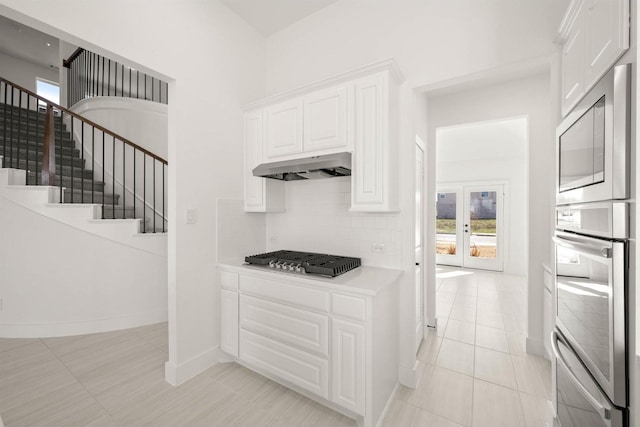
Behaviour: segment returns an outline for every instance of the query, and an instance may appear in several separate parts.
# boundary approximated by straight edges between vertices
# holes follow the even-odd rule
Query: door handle
[[[594,397],[591,394],[581,383],[560,352],[557,341],[561,341],[567,348],[569,345],[561,335],[555,330],[553,330],[551,338],[552,350],[557,359],[561,361],[568,373],[568,377],[574,385],[591,405],[596,409],[601,417],[605,420],[611,420],[611,414],[610,410],[606,408]]]

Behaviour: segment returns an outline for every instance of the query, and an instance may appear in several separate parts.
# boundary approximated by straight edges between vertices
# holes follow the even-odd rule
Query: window
[[[46,80],[40,78],[36,78],[36,91],[38,95],[56,104],[59,104],[59,86],[57,83]],[[45,105],[44,103],[39,101],[39,108],[44,109]]]

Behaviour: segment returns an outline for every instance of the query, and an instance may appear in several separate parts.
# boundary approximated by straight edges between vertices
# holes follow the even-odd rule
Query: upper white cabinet
[[[584,87],[585,78],[584,67],[585,34],[582,16],[583,12],[582,2],[580,8],[575,16],[575,21],[567,34],[567,38],[562,48],[562,111],[564,116],[568,112],[571,107],[576,104],[585,92]]]
[[[629,0],[573,0],[566,13],[559,31],[562,44],[562,112],[564,117],[580,100],[587,91],[595,84],[629,47]]]
[[[351,143],[353,100],[353,86],[349,85],[321,90],[304,97],[303,102],[304,127],[303,132],[303,146],[305,152],[341,147],[348,147]]]
[[[585,28],[588,29],[586,44],[586,62],[588,66],[585,71],[586,86],[591,88],[629,47],[630,39],[629,26],[629,0],[587,0],[585,8]]]
[[[266,148],[265,159],[271,159],[292,154],[301,153],[303,149],[303,114],[302,103],[300,99],[291,99],[266,108]]]
[[[386,212],[397,211],[397,150],[393,150],[398,141],[398,87],[402,77],[393,61],[386,60],[282,95],[278,95],[245,107],[245,157],[250,159],[245,161],[245,210],[258,213],[284,209],[284,197],[277,191],[269,195],[269,178],[265,187],[263,178],[254,178],[250,171],[258,164],[343,152],[352,152],[352,185],[351,210],[365,212]],[[272,197],[278,200],[274,203],[270,202]]]
[[[245,150],[244,163],[244,209],[248,212],[271,212],[284,211],[285,204],[284,187],[284,183],[266,178],[256,177],[252,175],[252,170],[262,162],[263,155],[264,115],[264,111],[254,111],[245,114],[244,121],[244,146]]]
[[[392,135],[390,131],[390,107],[389,73],[383,72],[357,80],[355,89],[356,97],[355,145],[353,156],[352,185],[352,211],[387,211],[394,210],[396,204],[393,197],[397,192],[390,192],[391,182],[395,178],[390,172],[390,166],[395,163],[395,155],[390,149]]]

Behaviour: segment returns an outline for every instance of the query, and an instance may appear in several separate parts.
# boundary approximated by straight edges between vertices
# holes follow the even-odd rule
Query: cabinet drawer
[[[237,290],[239,281],[238,274],[225,271],[220,271],[220,284],[222,288]]]
[[[324,398],[328,400],[328,360],[291,347],[253,333],[244,329],[240,329],[240,359],[258,369],[271,374]]]
[[[329,292],[308,288],[293,284],[248,276],[240,276],[240,291],[274,300],[290,303],[305,308],[309,308],[320,311],[329,312]]]
[[[328,357],[328,316],[319,314],[256,298],[245,295],[240,295],[240,327],[260,334],[284,343],[323,355]]]
[[[366,301],[364,298],[334,293],[332,296],[332,312],[337,315],[360,321],[366,321]]]

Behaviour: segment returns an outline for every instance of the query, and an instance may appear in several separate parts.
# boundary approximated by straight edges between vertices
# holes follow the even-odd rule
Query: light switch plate
[[[192,208],[187,208],[185,212],[185,223],[188,224],[195,224],[196,222],[196,210]]]

